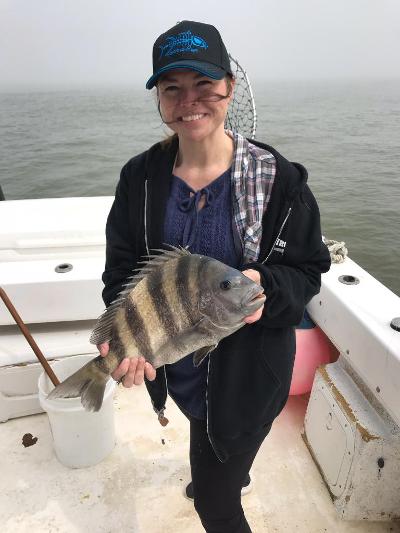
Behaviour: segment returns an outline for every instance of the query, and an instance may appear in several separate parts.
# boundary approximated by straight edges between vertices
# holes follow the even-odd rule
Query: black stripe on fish
[[[105,374],[109,375],[111,372],[110,366],[109,364],[110,362],[107,357],[97,357],[96,360],[96,365],[98,368],[100,370]]]
[[[186,316],[187,323],[193,324],[197,322],[198,318],[197,314],[193,308],[192,302],[195,295],[190,292],[190,277],[192,273],[189,267],[193,268],[194,264],[189,255],[188,257],[179,258],[176,273],[176,284],[178,296],[183,310]]]
[[[146,325],[140,313],[137,308],[133,305],[131,301],[128,301],[125,308],[125,317],[128,324],[134,336],[135,342],[137,346],[138,353],[146,359],[151,361],[153,357],[153,353],[151,347],[150,338],[147,329]]]
[[[114,326],[112,332],[112,339],[110,342],[110,350],[115,356],[117,358],[118,364],[121,363],[124,358],[128,356],[124,344],[121,339],[120,335],[116,326]],[[109,357],[105,357],[106,362]]]
[[[165,332],[170,339],[174,338],[179,332],[179,330],[175,315],[171,308],[170,303],[164,289],[166,284],[162,281],[165,276],[169,276],[169,273],[163,272],[161,283],[157,284],[157,288],[155,290],[151,285],[151,275],[148,279],[148,293],[151,299],[158,318]]]

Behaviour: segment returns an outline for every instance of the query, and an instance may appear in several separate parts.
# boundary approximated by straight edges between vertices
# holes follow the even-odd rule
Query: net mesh
[[[249,79],[245,71],[238,62],[229,54],[232,73],[236,81],[234,91],[234,96],[229,106],[227,116],[225,122],[225,128],[237,132],[246,137],[254,139],[255,138],[257,122],[255,103]]]

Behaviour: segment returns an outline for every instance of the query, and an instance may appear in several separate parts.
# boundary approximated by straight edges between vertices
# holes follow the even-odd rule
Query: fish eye
[[[220,283],[220,288],[223,290],[229,290],[231,287],[231,282],[229,280],[225,280]]]

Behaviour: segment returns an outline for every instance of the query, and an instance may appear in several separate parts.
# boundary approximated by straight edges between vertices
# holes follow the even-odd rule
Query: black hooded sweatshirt
[[[245,326],[220,342],[209,358],[207,390],[207,425],[209,439],[218,458],[225,462],[231,455],[257,448],[268,433],[273,421],[285,405],[289,393],[295,353],[295,326],[301,322],[305,306],[320,290],[321,273],[328,271],[330,266],[329,252],[322,241],[318,206],[307,184],[307,171],[302,165],[290,162],[271,147],[250,139],[250,142],[272,153],[276,160],[276,173],[270,200],[262,220],[262,235],[258,262],[241,265],[243,270],[250,268],[259,270],[266,297],[262,318],[258,322]],[[113,205],[107,220],[106,233],[107,240],[103,298],[107,307],[114,300],[128,277],[149,250],[163,247],[164,218],[178,142],[174,141],[166,146],[159,143],[130,160],[122,169]],[[146,383],[155,411],[163,416],[167,395],[166,370],[162,367],[157,370],[156,380]]]

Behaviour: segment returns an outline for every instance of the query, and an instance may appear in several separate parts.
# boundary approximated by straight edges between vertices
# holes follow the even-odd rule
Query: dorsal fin
[[[138,262],[142,265],[140,269],[135,269],[134,274],[128,278],[116,298],[98,319],[90,337],[90,342],[97,345],[105,342],[109,342],[112,337],[111,333],[114,320],[118,309],[122,306],[130,292],[134,289],[136,285],[150,273],[162,268],[167,263],[171,260],[192,254],[186,249],[169,245],[167,249],[155,249],[151,251],[159,253],[148,255],[146,260]]]

